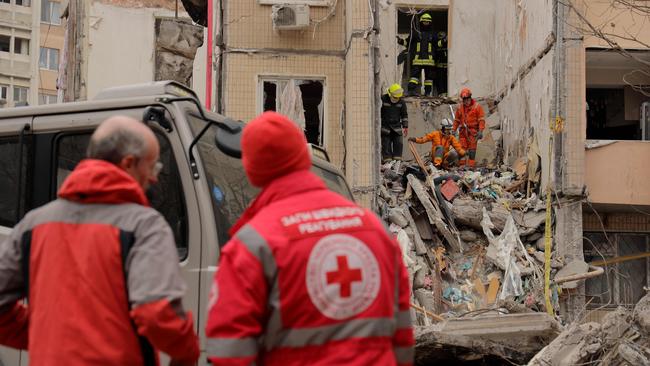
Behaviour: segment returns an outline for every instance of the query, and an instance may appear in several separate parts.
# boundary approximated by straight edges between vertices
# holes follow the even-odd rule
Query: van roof
[[[0,118],[47,115],[68,113],[74,111],[96,110],[109,109],[116,107],[123,107],[136,106],[154,102],[154,98],[160,97],[166,95],[177,97],[190,97],[198,99],[194,91],[175,81],[160,81],[154,82],[109,88],[102,91],[92,100],[37,106],[17,107],[5,109],[0,109]]]

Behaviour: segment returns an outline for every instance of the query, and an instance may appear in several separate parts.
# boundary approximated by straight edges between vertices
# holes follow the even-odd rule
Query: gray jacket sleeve
[[[0,308],[11,304],[26,296],[25,291],[25,280],[22,265],[21,242],[23,234],[21,223],[18,223],[7,238],[0,243]]]
[[[179,260],[172,232],[168,224],[160,213],[152,209],[148,209],[143,215],[136,226],[134,234],[134,243],[126,262],[129,297],[130,303],[135,306],[164,299],[171,301],[182,299],[186,289],[186,285],[180,274]]]

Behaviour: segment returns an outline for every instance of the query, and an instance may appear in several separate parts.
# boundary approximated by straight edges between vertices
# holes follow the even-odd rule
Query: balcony
[[[590,201],[597,204],[612,205],[650,205],[650,165],[649,161],[650,155],[650,141],[639,141],[587,140],[587,147],[585,157],[585,183],[587,187]]]

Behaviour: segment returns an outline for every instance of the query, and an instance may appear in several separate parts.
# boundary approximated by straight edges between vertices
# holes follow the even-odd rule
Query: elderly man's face
[[[152,184],[158,183],[158,175],[162,167],[162,163],[159,162],[159,145],[157,140],[153,137],[147,136],[147,148],[144,155],[142,157],[138,157],[131,155],[124,157],[119,165],[131,176],[136,180],[145,192]]]

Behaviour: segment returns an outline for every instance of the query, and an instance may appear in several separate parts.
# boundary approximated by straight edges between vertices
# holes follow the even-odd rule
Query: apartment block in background
[[[58,68],[63,47],[63,35],[64,31],[61,25],[61,16],[62,6],[59,1],[51,0],[0,0],[0,108],[7,107],[30,105],[49,104],[57,102],[57,82]]]

